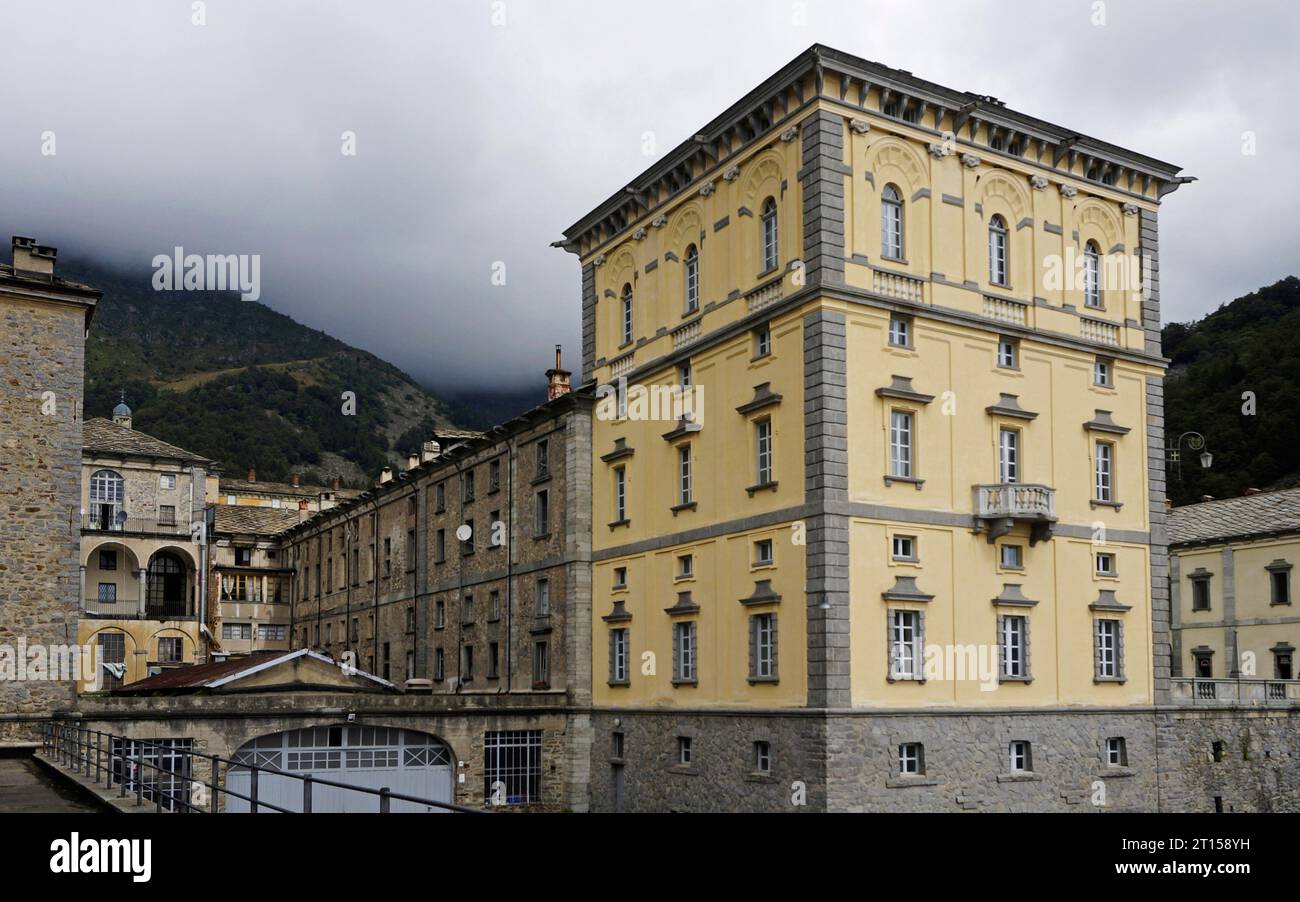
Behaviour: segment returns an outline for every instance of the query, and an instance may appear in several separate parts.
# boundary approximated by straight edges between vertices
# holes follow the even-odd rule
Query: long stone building
[[[562,245],[582,267],[583,378],[615,387],[593,428],[593,807],[598,810],[1067,809],[1085,803],[1100,780],[1112,809],[1155,808],[1153,705],[1168,698],[1169,681],[1157,220],[1161,200],[1184,182],[1177,167],[1009,109],[995,98],[960,92],[825,47],[813,46],[567,230]],[[691,395],[692,410],[655,411],[643,399],[674,389]]]

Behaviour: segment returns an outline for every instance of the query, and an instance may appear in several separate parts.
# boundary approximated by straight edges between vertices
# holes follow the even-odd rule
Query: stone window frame
[[[699,656],[699,645],[698,624],[697,620],[682,620],[672,623],[672,686],[698,686]],[[680,652],[682,645],[681,638],[689,628],[691,638],[691,667],[689,676],[683,674]]]
[[[1269,649],[1273,657],[1274,671],[1274,679],[1280,680],[1289,679],[1295,679],[1295,647],[1285,641],[1281,641]],[[1291,678],[1281,676],[1279,672],[1279,657],[1285,656],[1290,659]]]
[[[1192,586],[1191,601],[1191,609],[1192,613],[1209,612],[1213,610],[1212,595],[1212,579],[1214,574],[1199,566],[1197,569],[1189,573],[1187,577]],[[1204,606],[1198,606],[1198,593],[1203,587],[1205,602]]]
[[[922,684],[926,682],[924,670],[925,626],[926,612],[922,609],[907,607],[891,606],[886,609],[886,679],[888,683],[909,682]],[[913,669],[910,675],[899,672],[895,667],[895,647],[894,636],[895,616],[902,613],[916,614],[913,663]]]
[[[901,313],[891,313],[886,331],[887,347],[899,350],[915,351],[915,320],[913,316]],[[897,341],[898,336],[902,338],[901,342]]]
[[[1122,684],[1126,683],[1124,632],[1124,620],[1119,617],[1095,617],[1093,621],[1094,683],[1115,683]],[[1115,626],[1115,674],[1110,676],[1102,675],[1101,670],[1101,638],[1100,625],[1104,622],[1113,622]]]
[[[1026,613],[1006,614],[999,613],[996,618],[999,683],[1031,683],[1033,680],[1031,664],[1031,640],[1030,617]],[[1023,623],[1023,674],[1017,675],[1011,675],[1006,672],[1006,656],[1004,648],[1005,624],[1008,619],[1020,619]]]
[[[1199,646],[1190,650],[1193,660],[1193,679],[1214,679],[1213,674],[1213,658],[1215,650],[1207,646]],[[1199,666],[1202,659],[1209,661],[1211,676],[1207,677],[1200,676],[1199,672],[1200,668]]]
[[[1270,598],[1270,606],[1290,606],[1292,602],[1291,579],[1292,564],[1284,559],[1276,559],[1264,567],[1269,574]],[[1281,584],[1284,596],[1283,600],[1279,600],[1279,577],[1282,577]]]
[[[1101,739],[1100,748],[1101,762],[1107,773],[1113,774],[1118,771],[1126,771],[1131,773],[1129,762],[1128,750],[1126,736],[1106,736]],[[1120,761],[1116,763],[1110,762],[1111,742],[1117,742]]]
[[[630,626],[618,626],[608,630],[608,676],[607,685],[614,687],[626,687],[631,685]],[[620,633],[622,635],[624,660],[623,675],[621,679],[616,676],[617,668],[617,638]]]
[[[764,611],[752,614],[748,618],[748,631],[749,665],[748,682],[752,685],[761,683],[774,684],[779,682],[779,641],[778,637],[779,619],[776,611]],[[770,675],[759,675],[759,646],[760,618],[771,617],[771,648]]]

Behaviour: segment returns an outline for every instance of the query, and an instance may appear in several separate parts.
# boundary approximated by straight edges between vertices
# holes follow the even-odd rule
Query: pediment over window
[[[878,397],[906,400],[922,404],[927,404],[934,400],[934,396],[922,393],[915,390],[912,385],[912,378],[893,374],[891,385],[876,389],[876,393]]]
[[[882,592],[882,599],[890,601],[927,602],[933,599],[934,595],[922,592],[917,585],[915,576],[896,576],[896,582],[891,589]]]

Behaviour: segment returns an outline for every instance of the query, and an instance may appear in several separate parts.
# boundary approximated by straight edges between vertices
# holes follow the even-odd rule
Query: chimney
[[[435,440],[431,440],[423,442],[421,453],[421,462],[427,462],[432,461],[440,456],[440,444]]]
[[[545,372],[548,380],[548,401],[552,401],[571,392],[571,373],[562,368],[561,357],[561,346],[557,344],[555,348],[555,367]]]
[[[390,466],[385,466],[381,471],[379,477],[379,485],[383,485],[392,480],[393,476],[393,468]]]
[[[256,472],[255,468],[250,467],[248,471],[247,482],[256,482]]]
[[[413,470],[420,465],[420,455],[415,452],[407,452],[406,467],[407,471]]]
[[[292,473],[291,476],[291,482],[294,487],[300,487],[301,483],[301,476],[297,473]]]
[[[331,488],[335,491],[339,490],[340,486],[340,479],[337,475],[331,479]]]
[[[32,276],[43,276],[52,280],[57,252],[56,248],[34,244],[34,239],[14,235],[12,240],[14,274]]]

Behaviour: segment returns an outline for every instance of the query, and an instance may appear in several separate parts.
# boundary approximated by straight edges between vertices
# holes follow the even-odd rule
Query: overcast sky
[[[504,387],[541,376],[558,341],[578,365],[580,296],[577,258],[548,246],[570,225],[654,161],[643,152],[643,134],[655,133],[658,155],[668,151],[808,46],[818,41],[955,88],[995,95],[1017,110],[1176,164],[1201,180],[1166,199],[1162,214],[1162,292],[1166,319],[1188,320],[1300,268],[1298,235],[1300,10],[1293,1],[1177,2],[1106,0],[1102,26],[1093,0],[962,1],[787,0],[471,0],[295,2],[207,0],[205,25],[195,26],[191,0],[0,1],[5,44],[0,56],[0,230],[58,243],[64,255],[99,255],[147,270],[153,256],[181,244],[188,252],[260,254],[263,303],[401,365],[427,385]],[[342,132],[356,133],[356,156],[340,153]],[[1243,132],[1254,132],[1256,154],[1243,154]],[[491,284],[497,261],[505,264],[506,285]],[[55,155],[42,154],[44,132],[55,135]]]

